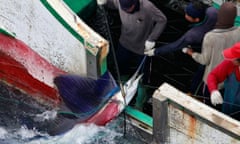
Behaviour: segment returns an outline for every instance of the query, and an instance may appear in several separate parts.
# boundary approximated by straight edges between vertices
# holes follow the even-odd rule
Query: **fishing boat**
[[[56,125],[63,125],[52,130],[53,135],[59,134],[68,130],[76,123],[94,123],[100,125],[104,125],[119,115],[124,109],[133,125],[146,135],[145,139],[155,143],[178,143],[179,141],[191,144],[194,143],[240,143],[239,138],[240,134],[239,130],[240,126],[239,122],[223,114],[218,112],[188,96],[171,85],[164,83],[153,93],[152,116],[127,105],[131,102],[136,91],[141,75],[137,72],[122,86],[115,82],[108,70],[107,63],[107,57],[109,53],[110,42],[104,38],[83,21],[89,19],[94,13],[97,7],[95,0],[73,1],[75,0],[26,0],[22,1],[12,0],[7,1],[1,0],[0,11],[1,16],[0,19],[0,42],[1,66],[0,77],[2,82],[30,96],[40,103],[48,104],[53,109],[61,110],[61,118],[65,117],[71,119]],[[64,93],[70,89],[76,89],[73,79],[79,79],[89,87],[82,87],[80,88],[90,89],[89,84],[96,83],[105,83],[101,80],[106,79],[111,82],[106,83],[107,91],[102,94],[105,99],[100,99],[97,107],[92,111],[88,109],[80,110],[68,103]],[[223,1],[213,1],[214,6],[219,7]],[[170,1],[172,6],[176,11],[176,1]],[[89,100],[90,98],[82,96],[81,99]],[[92,109],[97,104],[90,104]],[[61,84],[69,89],[61,88]],[[72,125],[65,126],[66,122]],[[239,21],[237,17],[236,21],[237,25]],[[77,99],[76,102],[82,102]],[[69,79],[68,83],[65,79]]]
[[[132,99],[141,76],[137,73],[123,85],[124,92],[121,91],[118,85],[106,68],[106,58],[109,50],[109,44],[105,39],[95,32],[82,21],[78,15],[82,15],[87,7],[96,6],[95,1],[86,1],[78,3],[71,1],[65,1],[47,0],[37,1],[31,0],[19,2],[21,1],[14,1],[2,1],[2,5],[7,5],[10,7],[1,7],[1,29],[0,38],[1,68],[2,70],[0,76],[3,83],[13,87],[21,92],[30,96],[37,101],[49,105],[54,109],[61,110],[61,115],[68,115],[65,117],[75,117],[57,124],[50,134],[55,135],[63,131],[63,127],[66,131],[66,122],[69,128],[73,127],[75,123],[94,123],[98,125],[104,125],[117,116]],[[72,3],[77,4],[75,8],[70,8],[67,4]]]
[[[143,131],[143,133],[148,133],[144,136],[141,132],[141,136],[145,139],[149,139],[153,143],[157,143],[176,144],[180,143],[189,144],[200,144],[205,143],[214,144],[218,143],[223,144],[229,143],[234,144],[240,143],[240,137],[239,128],[240,124],[239,121],[234,119],[229,116],[222,113],[206,105],[182,91],[184,85],[175,79],[174,81],[169,80],[167,81],[171,83],[162,82],[160,86],[154,90],[152,102],[152,113],[148,114],[138,111],[131,107],[127,107],[126,111],[131,119],[130,122],[131,123]],[[215,0],[212,4],[214,7],[219,8],[224,1]],[[238,9],[238,15],[235,21],[235,25],[239,27],[239,6]],[[164,64],[163,69],[168,69]],[[174,11],[176,7],[174,4]],[[182,74],[180,71],[178,74]],[[179,3],[175,1],[178,5]],[[185,70],[185,74],[187,73]]]

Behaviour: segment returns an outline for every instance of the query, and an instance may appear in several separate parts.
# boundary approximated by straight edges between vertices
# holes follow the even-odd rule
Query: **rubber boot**
[[[137,95],[135,105],[134,105],[136,109],[137,109],[141,111],[143,110],[143,107],[145,103],[146,102],[148,97],[147,94],[147,88],[141,83],[139,83],[139,86],[137,90]]]

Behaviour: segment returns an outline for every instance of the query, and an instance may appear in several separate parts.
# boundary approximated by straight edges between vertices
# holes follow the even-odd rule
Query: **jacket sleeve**
[[[167,22],[167,18],[166,17],[162,12],[161,10],[160,10],[151,3],[149,5],[149,10],[151,14],[151,18],[156,22],[153,28],[151,33],[150,34],[148,38],[148,40],[152,41],[156,41],[161,34],[165,28]]]
[[[210,62],[213,51],[214,51],[213,48],[217,46],[214,46],[215,42],[215,39],[207,36],[207,34],[204,38],[202,48],[202,52],[200,53],[195,52],[192,54],[192,58],[197,62],[203,65],[208,65]]]
[[[234,64],[230,61],[225,60],[223,61],[212,70],[209,74],[207,78],[207,84],[210,94],[213,90],[217,90],[218,88],[218,84],[220,84],[222,82],[233,72],[234,68]]]
[[[154,54],[155,55],[161,55],[176,51],[181,49],[187,46],[188,44],[189,46],[189,43],[185,41],[185,35],[182,36],[182,37],[175,41],[165,45],[159,47],[155,49]]]

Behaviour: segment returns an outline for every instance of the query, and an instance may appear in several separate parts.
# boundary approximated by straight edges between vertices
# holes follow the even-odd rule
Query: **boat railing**
[[[77,39],[79,40],[79,42],[83,44],[83,45],[86,50],[87,62],[87,74],[89,77],[93,77],[95,78],[103,74],[106,70],[106,58],[109,51],[109,45],[108,41],[104,39],[101,35],[96,32],[91,28],[63,1],[53,0],[41,0],[41,1],[44,5],[51,13],[65,28],[67,30]]]
[[[164,83],[154,92],[153,97],[153,142],[158,143],[175,143],[181,141],[191,141],[191,143],[232,143],[230,144],[240,143],[240,122],[220,112],[189,96],[166,83]]]

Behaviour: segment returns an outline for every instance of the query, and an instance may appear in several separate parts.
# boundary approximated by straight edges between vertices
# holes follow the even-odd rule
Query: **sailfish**
[[[35,123],[34,127],[40,131],[45,131],[51,135],[57,135],[65,132],[71,129],[75,125],[81,123],[93,123],[97,125],[105,125],[120,114],[133,98],[136,92],[140,80],[143,74],[139,74],[139,70],[123,85],[123,89],[120,89],[119,86],[114,79],[109,71],[107,71],[97,79],[88,78],[83,76],[70,74],[58,68],[49,62],[32,49],[26,44],[12,35],[0,33],[0,65],[1,69],[0,74],[0,80],[17,89],[35,98],[36,102],[41,99],[53,101],[53,108],[57,107],[56,117],[47,121],[34,121],[37,119],[33,119],[33,123]]]
[[[61,115],[66,117],[68,116],[73,117],[74,120],[70,122],[74,125],[76,123],[93,123],[99,125],[104,125],[106,124],[119,115],[130,102],[133,98],[137,90],[138,84],[143,75],[138,73],[140,71],[136,71],[134,75],[123,85],[123,89],[122,91],[115,81],[110,72],[106,71],[100,78],[96,80],[89,78],[85,77],[81,77],[77,75],[62,75],[58,76],[54,79],[54,83],[55,83],[58,89],[59,93],[62,98],[64,103],[71,112],[72,113],[58,113]],[[58,124],[57,126],[49,131],[50,135],[55,135],[62,131],[66,127]],[[69,121],[67,125],[69,126]]]

